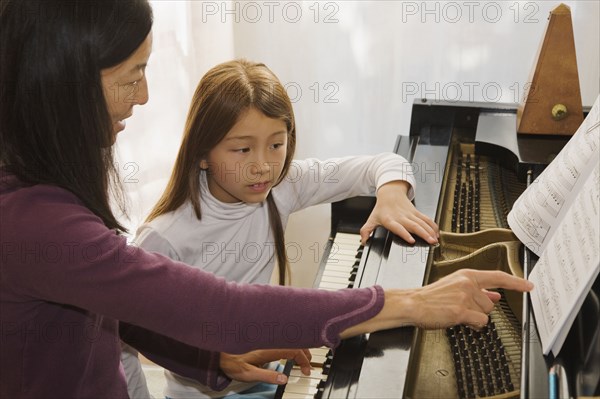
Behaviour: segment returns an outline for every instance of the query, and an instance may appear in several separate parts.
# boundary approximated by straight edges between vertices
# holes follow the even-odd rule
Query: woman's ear
[[[208,170],[208,162],[204,159],[203,158],[200,162],[200,168],[203,170]]]

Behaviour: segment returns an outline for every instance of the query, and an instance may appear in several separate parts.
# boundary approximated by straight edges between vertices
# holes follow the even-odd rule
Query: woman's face
[[[148,100],[148,88],[145,73],[146,66],[152,49],[152,32],[150,32],[144,41],[128,59],[118,65],[105,69],[101,71],[101,76],[105,99],[107,104],[113,127],[113,131],[116,140],[116,134],[125,128],[125,119],[129,118],[132,114],[134,105],[140,105],[145,104]]]

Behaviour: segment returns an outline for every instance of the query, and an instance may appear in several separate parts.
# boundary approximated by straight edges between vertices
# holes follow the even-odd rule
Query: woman
[[[180,375],[195,378],[216,390],[224,388],[232,378],[252,380],[266,376],[247,370],[251,357],[231,357],[220,352],[242,353],[258,348],[294,348],[326,345],[333,347],[343,338],[375,330],[411,324],[434,327],[460,323],[484,325],[498,295],[484,290],[492,286],[521,290],[531,289],[526,281],[505,274],[464,271],[426,287],[410,291],[388,290],[375,287],[333,293],[280,287],[235,285],[160,255],[129,248],[109,205],[110,194],[117,180],[110,147],[135,106],[146,103],[148,96],[144,70],[151,50],[152,11],[146,0],[114,0],[82,2],[52,0],[28,1],[2,1],[0,12],[0,205],[2,253],[0,258],[0,397],[120,398],[128,395],[119,361],[120,338]],[[273,352],[261,352],[257,365],[266,362]],[[194,351],[178,349],[185,344],[199,348]]]

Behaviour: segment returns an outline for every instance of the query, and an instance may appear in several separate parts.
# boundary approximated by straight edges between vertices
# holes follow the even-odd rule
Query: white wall
[[[189,100],[196,84],[204,72],[215,64],[237,56],[264,62],[280,77],[294,101],[298,128],[297,157],[315,156],[320,158],[391,150],[397,134],[408,134],[411,105],[414,99],[423,97],[449,100],[517,102],[522,94],[546,27],[549,11],[560,3],[552,1],[294,1],[279,2],[166,1],[153,1],[155,17],[155,46],[148,70],[151,98],[147,105],[138,109],[119,139],[123,175],[132,194],[132,225],[136,225],[162,190],[177,151]],[[590,105],[600,91],[599,63],[600,45],[600,1],[567,1],[572,13],[583,105]],[[295,266],[314,270],[314,248],[326,242],[329,208],[324,205],[292,217],[287,238],[303,247],[303,255]],[[305,286],[312,284],[310,274],[296,273],[295,283]]]

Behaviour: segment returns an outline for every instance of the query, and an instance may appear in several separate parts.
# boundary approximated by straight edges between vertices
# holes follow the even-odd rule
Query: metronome
[[[548,25],[529,79],[529,86],[517,111],[517,134],[564,135],[573,135],[583,121],[583,111],[576,57],[573,29],[570,8],[563,3],[550,12]]]

